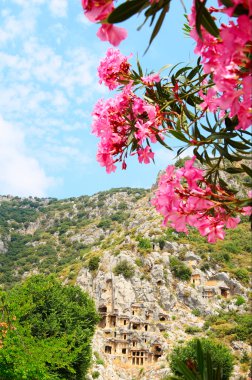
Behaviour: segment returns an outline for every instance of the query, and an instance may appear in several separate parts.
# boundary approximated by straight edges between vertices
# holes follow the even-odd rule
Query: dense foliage
[[[244,341],[250,344],[252,343],[252,321],[251,314],[245,313],[240,314],[236,312],[222,312],[217,315],[214,315],[207,317],[204,325],[204,329],[208,331],[213,337],[221,339],[225,339],[230,342],[231,341]],[[244,299],[240,296],[236,298],[239,300]]]
[[[72,380],[84,380],[91,358],[91,341],[98,318],[93,301],[77,287],[61,285],[53,276],[36,275],[28,279],[22,284],[15,287],[10,291],[2,295],[1,315],[10,327],[3,341],[3,346],[0,350],[0,366],[1,380],[57,380],[61,379]]]
[[[201,339],[200,341],[202,349],[202,355],[206,357],[207,353],[211,356],[211,365],[212,369],[215,368],[220,367],[222,371],[223,375],[218,379],[227,380],[230,378],[233,368],[233,358],[231,353],[229,349],[224,345],[220,343],[215,342],[209,339]],[[197,353],[198,343],[198,339],[193,339],[183,346],[179,346],[175,347],[171,355],[170,360],[170,365],[172,370],[174,374],[182,376],[181,379],[189,379],[189,377],[184,377],[178,369],[180,362],[184,363],[190,368],[200,372],[201,369],[200,366],[203,365],[203,361],[199,362]],[[191,379],[195,379],[192,376]],[[210,380],[211,378],[207,379]]]
[[[181,280],[186,281],[190,280],[191,276],[191,269],[182,262],[182,261],[175,257],[171,256],[170,259],[170,267],[171,271],[175,276]]]
[[[125,259],[126,260],[121,260],[115,267],[113,271],[115,274],[116,275],[123,275],[124,278],[129,279],[133,277],[135,270],[134,271],[134,266],[132,265]]]

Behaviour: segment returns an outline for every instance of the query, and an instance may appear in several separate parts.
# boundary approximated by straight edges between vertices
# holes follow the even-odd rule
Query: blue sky
[[[0,0],[0,164],[0,194],[9,194],[21,196],[48,196],[60,198],[89,194],[115,187],[150,187],[155,181],[158,171],[171,163],[172,155],[161,147],[156,147],[156,164],[140,165],[135,158],[129,159],[127,170],[122,172],[119,167],[116,173],[108,175],[95,160],[97,140],[90,132],[91,114],[94,104],[99,98],[108,96],[107,90],[98,84],[96,68],[104,55],[109,45],[98,40],[96,36],[97,26],[86,21],[81,8],[81,0]],[[182,4],[176,0],[171,3],[171,8],[161,32],[150,48],[147,54],[143,56],[151,32],[147,25],[139,32],[135,30],[141,23],[141,18],[134,18],[123,25],[129,31],[129,36],[120,46],[120,50],[126,55],[133,53],[130,63],[134,64],[137,54],[144,69],[157,71],[166,64],[187,63],[195,59],[193,52],[193,41],[183,36],[182,27],[184,21]],[[191,1],[185,1],[189,11]]]

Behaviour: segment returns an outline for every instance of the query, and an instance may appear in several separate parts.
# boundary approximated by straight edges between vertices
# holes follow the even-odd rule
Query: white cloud
[[[68,2],[67,0],[50,0],[49,4],[49,8],[53,15],[57,17],[66,17],[67,14]]]
[[[36,23],[36,18],[34,12],[30,9],[23,9],[18,15],[14,15],[6,10],[5,12],[2,12],[2,20],[0,26],[0,44],[4,44],[17,38],[25,37],[29,35],[34,31]]]
[[[67,14],[68,4],[68,0],[11,0],[13,3],[19,6],[27,9],[27,8],[39,6],[44,5],[48,5],[48,7],[53,16],[61,17],[65,17]]]
[[[0,179],[0,194],[9,194],[23,196],[45,196],[49,187],[53,185],[55,181],[54,179],[47,176],[37,160],[29,155],[26,150],[24,133],[13,125],[5,121],[0,114],[0,160],[1,164]]]

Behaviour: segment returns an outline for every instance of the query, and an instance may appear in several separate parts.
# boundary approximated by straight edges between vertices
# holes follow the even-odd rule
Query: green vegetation
[[[171,354],[170,361],[170,365],[172,370],[175,375],[179,375],[181,379],[192,380],[197,379],[202,380],[206,377],[190,377],[185,376],[185,372],[181,372],[181,362],[184,363],[183,368],[187,367],[186,362],[190,368],[195,370],[201,373],[203,372],[203,366],[207,366],[206,360],[209,361],[209,357],[211,357],[211,365],[213,369],[218,367],[223,370],[223,375],[218,380],[227,380],[230,378],[233,368],[233,359],[232,355],[230,351],[226,346],[222,344],[209,339],[193,339],[185,345],[175,347]],[[218,379],[218,377],[208,377],[205,379],[209,380]],[[200,353],[198,347],[199,341],[201,346]]]
[[[181,280],[186,281],[190,280],[191,276],[191,269],[188,267],[181,261],[177,258],[173,256],[171,256],[170,259],[170,268],[175,277],[179,278]]]
[[[235,272],[233,272],[235,276],[238,280],[240,280],[245,283],[249,283],[250,276],[248,270],[244,268],[239,268],[235,270],[233,271]]]
[[[192,312],[193,315],[198,317],[199,315],[200,317],[201,313],[199,309],[193,309]]]
[[[146,252],[150,252],[152,247],[152,244],[150,240],[151,239],[139,237],[137,240],[138,240],[138,246],[140,250]]]
[[[115,274],[116,275],[122,275],[125,277],[123,278],[129,279],[133,277],[135,272],[133,265],[132,265],[126,260],[121,260],[115,267],[113,271]]]
[[[165,245],[165,239],[163,238],[159,238],[157,241],[158,245],[159,243],[159,247],[162,251],[164,249]]]
[[[236,303],[234,303],[238,306],[242,305],[242,304],[246,303],[245,299],[243,298],[245,297],[243,297],[239,295],[238,295],[236,299]]]
[[[98,256],[93,256],[93,257],[89,259],[88,266],[88,267],[90,271],[94,271],[98,269],[100,260],[100,257]]]
[[[188,326],[185,328],[185,332],[189,334],[193,334],[192,335],[196,333],[202,332],[202,329],[196,326]]]
[[[17,224],[30,222],[35,221],[38,215],[39,203],[35,201],[30,201],[27,199],[22,201],[18,198],[11,201],[5,201],[0,204],[0,227],[4,228],[8,227],[8,221],[15,222],[17,227]]]
[[[241,314],[234,312],[230,312],[228,313],[221,313],[217,315],[207,317],[204,326],[205,330],[209,329],[212,336],[224,340],[228,342],[235,340],[241,340],[251,344],[252,342],[252,320],[251,315],[247,313]]]
[[[92,371],[92,378],[95,379],[99,378],[100,374],[98,371],[94,371],[93,373]]]
[[[110,219],[102,219],[97,225],[98,228],[107,229],[109,229],[110,228],[112,223]]]
[[[93,301],[77,287],[69,286],[63,286],[52,276],[37,275],[28,279],[21,285],[15,287],[8,292],[2,294],[1,312],[9,327],[8,332],[3,342],[3,346],[0,350],[0,366],[1,380],[32,380],[36,379],[43,380],[84,380],[91,361],[91,342],[95,327],[99,319]]]
[[[96,359],[96,361],[95,361],[97,365],[103,365],[104,367],[105,364],[103,358],[102,360],[98,352],[96,351],[95,350],[94,355]]]

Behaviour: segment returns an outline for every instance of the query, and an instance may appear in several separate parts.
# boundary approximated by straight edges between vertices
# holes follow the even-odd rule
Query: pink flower
[[[154,154],[149,146],[144,147],[146,148],[142,148],[138,149],[137,154],[138,152],[138,159],[140,163],[144,162],[146,164],[150,163],[151,162],[149,161],[154,159]]]
[[[224,223],[222,222],[216,223],[216,222],[213,217],[210,219],[209,217],[209,221],[208,219],[205,224],[201,225],[199,228],[199,232],[200,232],[202,236],[204,236],[208,235],[208,242],[210,243],[214,243],[218,240],[217,239],[223,240],[225,236],[225,231],[223,230],[224,226]]]
[[[138,140],[140,145],[141,145],[146,138],[150,136],[150,132],[149,128],[150,122],[143,123],[143,122],[144,121],[140,120],[136,122],[135,127],[137,130],[134,135],[135,135],[136,139]]]
[[[98,74],[100,79],[99,83],[103,83],[111,90],[115,89],[120,83],[117,81],[127,78],[129,71],[130,64],[128,62],[126,56],[122,55],[118,49],[110,48],[107,51],[106,56],[103,60],[102,59],[98,68]]]
[[[111,24],[104,24],[98,29],[97,36],[103,41],[108,41],[114,46],[118,46],[121,42],[123,40],[127,37],[127,31],[123,28],[118,27]]]
[[[155,86],[153,85],[157,82],[161,82],[159,81],[161,80],[159,74],[155,73],[153,74],[151,74],[145,77],[142,77],[141,79],[144,84],[148,86]]]
[[[193,166],[195,161],[196,157],[194,157],[190,160],[186,161],[183,169],[181,169],[183,175],[186,179],[190,188],[194,188],[199,180],[203,180],[203,171],[200,169],[198,169]]]
[[[215,86],[207,90],[205,95],[200,91],[203,102],[201,105],[203,109],[207,108],[213,112],[220,110],[222,115],[229,113],[229,117],[238,116],[239,122],[235,129],[247,129],[251,124],[251,70],[248,69],[251,67],[251,51],[252,27],[250,18],[246,15],[241,15],[235,20],[230,20],[227,25],[223,24],[219,27],[220,35],[218,38],[211,35],[202,27],[202,40],[198,35],[196,28],[196,16],[195,5],[193,5],[191,14],[189,17],[189,23],[192,29],[191,36],[196,42],[195,53],[201,56],[205,74],[212,74],[212,76]],[[234,7],[224,8],[218,10],[224,12],[231,16],[235,8],[240,4],[245,8],[252,12],[252,7],[248,0],[233,0]],[[221,1],[218,5],[222,5]],[[213,7],[212,10],[217,11]]]
[[[92,22],[97,22],[106,19],[110,13],[111,13],[114,8],[113,4],[113,0],[82,0],[82,8],[83,6],[85,16]]]
[[[163,132],[158,130],[162,124],[163,116],[158,106],[152,106],[148,107],[148,103],[144,100],[136,96],[132,90],[132,82],[123,87],[122,91],[113,98],[105,100],[102,99],[97,102],[92,113],[93,118],[92,131],[96,136],[100,138],[100,142],[98,148],[97,160],[101,165],[106,167],[107,172],[115,171],[115,163],[122,162],[122,169],[126,169],[126,160],[128,153],[128,149],[134,147],[131,151],[132,156],[136,151],[138,154],[139,163],[148,163],[153,159],[154,155],[149,146],[143,148],[143,143],[156,142],[156,135]]]
[[[231,229],[237,228],[236,227],[239,222],[240,222],[240,218],[238,217],[234,218],[236,217],[229,217],[226,222],[226,228]]]
[[[217,239],[224,239],[225,234],[224,227],[229,228],[235,228],[241,219],[228,215],[225,209],[215,204],[211,197],[213,194],[210,186],[204,179],[204,171],[193,166],[195,158],[191,160],[186,161],[185,168],[177,169],[173,166],[168,166],[165,173],[160,176],[157,189],[155,194],[155,198],[152,199],[152,203],[163,216],[163,225],[169,224],[179,232],[188,232],[187,226],[191,226],[197,228],[202,236],[207,236],[208,243],[215,243]],[[213,199],[215,199],[216,191],[222,191],[219,187],[215,192]]]

